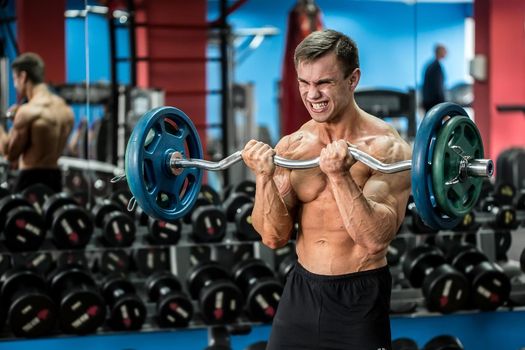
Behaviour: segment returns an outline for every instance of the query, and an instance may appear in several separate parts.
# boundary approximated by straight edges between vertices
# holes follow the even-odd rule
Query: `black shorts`
[[[336,276],[328,276],[313,274],[297,263],[288,275],[284,290],[273,322],[267,350],[288,349],[334,349],[357,350],[391,350],[391,337],[389,313],[392,280],[388,266],[376,269]]]
[[[13,193],[19,192],[34,184],[43,184],[49,187],[56,193],[62,192],[62,175],[60,169],[42,168],[40,169],[24,169],[19,171],[17,180],[16,180]]]

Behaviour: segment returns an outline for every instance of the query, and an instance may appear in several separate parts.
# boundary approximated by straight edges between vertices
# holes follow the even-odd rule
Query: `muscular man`
[[[445,78],[443,68],[440,62],[442,59],[446,57],[447,51],[443,45],[438,44],[435,48],[435,58],[427,67],[424,74],[423,89],[423,105],[425,113],[437,104],[445,102],[445,88],[444,84]]]
[[[256,196],[252,217],[254,226],[261,236],[264,244],[271,248],[277,248],[287,244],[295,222],[299,223],[296,247],[298,262],[288,277],[273,324],[268,349],[345,349],[374,350],[391,348],[389,310],[391,287],[391,278],[386,259],[387,248],[403,220],[410,189],[410,172],[391,174],[379,173],[354,160],[347,150],[350,144],[383,162],[390,163],[409,159],[411,155],[410,147],[390,125],[360,109],[353,96],[361,75],[357,47],[350,38],[331,29],[312,33],[296,48],[295,59],[300,95],[312,119],[294,133],[281,139],[274,150],[270,146],[253,140],[248,142],[243,151],[243,159],[256,175]],[[320,156],[319,167],[305,170],[292,170],[275,167],[272,158],[275,154],[289,159],[304,160]]]
[[[8,133],[0,126],[0,150],[9,162],[15,162],[20,171],[14,190],[18,192],[35,183],[42,183],[47,185],[55,191],[60,192],[62,187],[61,174],[57,162],[63,151],[74,122],[73,112],[66,104],[63,99],[50,92],[44,81],[44,62],[39,56],[33,53],[25,53],[16,58],[12,64],[14,83],[15,88],[20,99],[24,98],[28,101],[14,110],[13,124]]]

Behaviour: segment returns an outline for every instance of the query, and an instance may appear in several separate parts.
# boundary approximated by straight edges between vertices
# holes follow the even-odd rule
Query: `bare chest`
[[[331,186],[326,175],[317,167],[312,169],[302,170],[293,170],[290,175],[291,185],[297,197],[301,203],[309,203],[328,196],[332,197]],[[350,170],[350,174],[358,186],[362,189],[370,175],[370,169],[366,166],[360,163],[356,163]]]

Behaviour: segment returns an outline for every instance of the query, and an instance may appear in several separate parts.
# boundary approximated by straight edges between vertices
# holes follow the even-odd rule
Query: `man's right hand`
[[[273,158],[275,154],[275,150],[265,143],[254,140],[250,140],[245,146],[242,152],[242,157],[247,166],[254,172],[256,176],[262,175],[263,176],[273,176],[275,170],[275,166]]]

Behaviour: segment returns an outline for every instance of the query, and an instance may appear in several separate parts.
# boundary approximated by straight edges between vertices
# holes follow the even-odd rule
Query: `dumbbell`
[[[476,215],[475,213],[471,211],[463,216],[462,220],[458,223],[458,225],[452,229],[453,231],[460,232],[475,232],[481,225],[476,220]]]
[[[108,275],[116,273],[127,274],[130,269],[130,257],[127,251],[120,249],[103,250],[95,261],[94,271],[99,272],[104,275]]]
[[[392,343],[392,350],[419,350],[419,348],[417,344],[413,339],[405,337],[401,337],[403,338],[398,338],[393,340]]]
[[[13,266],[12,256],[9,254],[0,253],[0,276],[1,276],[6,272],[12,268]]]
[[[21,253],[13,255],[13,263],[16,268],[28,269],[33,271],[40,275],[45,276],[55,268],[56,264],[55,260],[51,252],[30,252],[28,253]]]
[[[232,192],[226,199],[223,204],[224,212],[226,213],[226,217],[229,222],[235,222],[236,218],[236,215],[241,207],[246,204],[253,204],[254,198],[244,192]]]
[[[260,241],[261,237],[258,233],[253,226],[252,219],[252,214],[254,206],[254,202],[250,202],[244,204],[237,209],[235,215],[235,219],[236,229],[235,233],[237,238],[242,241]]]
[[[94,218],[95,226],[100,228],[102,233],[100,237],[101,242],[106,246],[113,247],[129,247],[135,239],[136,228],[133,219],[128,215],[123,212],[120,205],[108,199],[100,200],[93,208],[92,211]]]
[[[446,260],[453,266],[461,272],[469,279],[471,286],[469,299],[473,306],[484,311],[494,310],[503,305],[509,298],[511,288],[510,279],[499,266],[489,261],[487,256],[470,244],[466,243],[449,242],[449,243],[441,247],[445,252]]]
[[[41,247],[45,239],[46,232],[43,218],[24,197],[18,194],[14,195],[8,195],[0,200],[0,228],[4,234],[6,248],[12,251],[34,251]]]
[[[48,335],[52,332],[55,326],[57,318],[56,306],[46,289],[46,284],[43,278],[33,271],[21,269],[14,269],[5,273],[1,279],[2,283],[1,294],[2,304],[6,306],[7,310],[7,320],[13,334],[17,337],[36,337]]]
[[[258,322],[271,322],[275,314],[283,290],[283,286],[277,279],[275,275],[265,262],[259,259],[249,259],[240,261],[233,267],[233,274],[234,282],[239,286],[245,297],[245,305],[249,315],[252,320]]]
[[[69,267],[62,269],[57,269],[48,276],[48,282],[50,286],[51,293],[59,306],[59,317],[61,330],[68,334],[77,334],[79,335],[93,333],[102,325],[105,319],[106,311],[104,300],[100,293],[92,276],[86,270],[76,267]]]
[[[520,211],[525,210],[525,188],[521,188],[516,194],[514,198],[513,205],[516,209]]]
[[[450,335],[440,335],[433,338],[426,343],[423,350],[465,350],[462,344],[458,338]]]
[[[186,221],[190,220],[192,227],[192,237],[195,242],[206,243],[222,241],[226,233],[227,222],[225,214],[220,206],[210,203],[209,199],[206,198],[201,195],[196,201],[195,205],[189,215],[184,218]]]
[[[480,201],[480,211],[490,213],[494,216],[488,223],[488,227],[489,226],[495,229],[506,229],[511,230],[516,228],[520,225],[516,217],[516,210],[512,205],[499,203],[494,197],[490,196],[485,198]]]
[[[211,186],[207,184],[202,184],[200,190],[200,194],[205,198],[212,204],[216,205],[220,205],[222,203],[221,198],[218,192]]]
[[[166,248],[154,247],[149,247],[147,248],[141,248],[137,249],[132,253],[133,257],[132,261],[134,265],[135,269],[139,275],[144,276],[149,276],[153,273],[160,271],[165,271],[169,269],[169,256],[168,252]]]
[[[116,274],[106,276],[101,287],[104,298],[109,308],[109,313],[108,326],[113,330],[119,331],[136,330],[140,330],[145,322],[147,312],[145,304],[139,297],[133,284],[123,276]]]
[[[287,277],[290,272],[294,267],[296,265],[297,259],[295,252],[292,252],[287,255],[278,263],[277,268],[277,273],[280,279],[283,283],[285,282]]]
[[[75,199],[65,193],[57,193],[48,197],[43,205],[44,217],[46,225],[51,231],[55,245],[59,248],[66,249],[80,249],[85,247],[88,243],[93,233],[93,224],[91,216],[83,207],[79,206]]]
[[[198,300],[200,313],[203,319],[206,324],[220,324],[231,323],[239,316],[243,309],[243,297],[241,291],[232,281],[230,275],[226,269],[215,262],[205,262],[192,267],[188,272],[188,289],[192,298]]]
[[[57,262],[57,268],[78,267],[88,269],[88,259],[83,251],[62,251],[58,257]]]
[[[51,188],[41,183],[37,183],[30,186],[23,190],[21,194],[29,202],[30,202],[38,213],[43,216],[44,212],[43,206],[45,202],[49,197],[55,193]]]
[[[427,307],[431,311],[437,311],[443,313],[451,313],[465,307],[469,293],[469,283],[465,276],[452,266],[446,263],[444,256],[436,247],[432,247],[428,245],[421,245],[407,251],[403,259],[403,271],[406,278],[414,288],[422,288]]]
[[[173,328],[186,327],[192,319],[194,310],[191,300],[182,290],[182,286],[178,278],[168,271],[159,271],[150,276],[146,282],[146,288],[148,292],[149,301],[156,302],[156,320],[159,327],[166,328]]]
[[[438,232],[438,230],[432,228],[426,225],[423,221],[421,217],[418,213],[417,209],[414,202],[411,206],[410,204],[408,209],[410,212],[411,220],[411,224],[409,227],[412,233],[419,234],[434,234]]]
[[[408,249],[408,244],[407,240],[410,236],[406,234],[399,234],[391,241],[387,249],[387,253],[386,257],[389,266],[397,266],[399,263],[401,258]]]
[[[492,195],[499,204],[512,205],[514,198],[516,194],[516,190],[515,186],[510,183],[501,182],[497,184],[496,183],[495,189]]]
[[[182,230],[182,223],[181,219],[169,222],[168,222],[150,217],[138,206],[135,210],[134,218],[136,219],[138,226],[147,226],[147,233],[146,237],[149,243],[155,245],[176,245],[180,239]]]
[[[163,220],[155,219],[151,217],[148,217],[148,229],[147,238],[150,243],[156,245],[173,245],[177,244],[180,239],[181,235],[182,227],[182,220],[177,220],[169,222]]]

